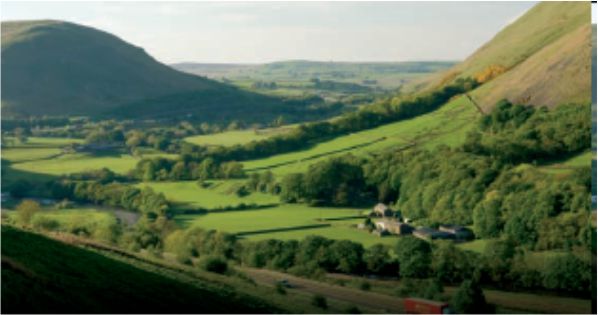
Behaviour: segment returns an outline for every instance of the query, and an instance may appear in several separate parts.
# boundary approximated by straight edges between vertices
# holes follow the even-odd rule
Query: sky
[[[0,6],[0,17],[2,21],[12,20],[51,19],[64,20],[97,28],[114,34],[126,41],[143,48],[156,59],[165,63],[188,62],[223,63],[261,63],[286,60],[351,61],[407,61],[430,60],[462,60],[533,6],[536,2],[49,2],[1,1]]]

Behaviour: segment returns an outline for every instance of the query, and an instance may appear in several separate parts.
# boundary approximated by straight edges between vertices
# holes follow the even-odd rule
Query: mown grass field
[[[396,242],[397,237],[377,237],[365,231],[357,229],[355,225],[364,222],[362,216],[367,213],[368,209],[344,208],[316,208],[301,204],[282,204],[276,207],[262,209],[230,211],[204,214],[178,215],[174,218],[180,226],[187,227],[195,226],[207,229],[214,229],[237,234],[242,237],[251,240],[274,239],[302,239],[309,235],[319,235],[334,239],[346,239],[361,243],[365,246],[370,246],[377,243],[383,243],[391,245]]]
[[[139,183],[139,187],[150,187],[156,191],[164,193],[168,200],[174,203],[175,207],[181,209],[194,209],[198,208],[207,209],[211,209],[220,208],[228,206],[237,206],[243,203],[247,205],[253,204],[262,205],[275,204],[279,202],[278,197],[273,195],[260,193],[253,193],[244,197],[240,197],[235,194],[235,189],[243,184],[244,180],[216,180],[208,182],[212,185],[206,188],[202,188],[194,181],[166,182]]]
[[[591,166],[591,160],[595,157],[595,153],[591,151],[585,152],[562,161],[545,165],[539,166],[539,169],[545,172],[553,174],[561,174],[568,173],[578,168]]]
[[[268,169],[277,175],[283,175],[288,173],[305,171],[310,165],[320,160],[349,153],[357,155],[367,155],[371,153],[391,148],[419,146],[429,148],[442,144],[452,146],[460,144],[465,138],[466,134],[475,123],[476,118],[480,115],[472,104],[464,97],[459,97],[454,99],[437,111],[408,120],[389,124],[380,127],[343,136],[327,141],[319,143],[308,149],[274,156],[262,159],[247,161],[243,162],[245,169],[249,171],[259,171]]]
[[[205,135],[201,135],[189,137],[185,138],[185,142],[186,141],[193,144],[207,146],[232,146],[237,144],[241,144],[248,143],[252,141],[257,141],[268,138],[270,135],[256,133],[254,130],[242,130],[238,131],[236,130],[234,131],[229,131],[220,133]]]
[[[10,169],[5,174],[5,180],[9,181],[23,177],[18,174],[18,172],[43,175],[62,175],[91,170],[97,170],[105,167],[115,172],[123,174],[134,168],[136,164],[141,157],[134,157],[129,154],[114,152],[104,152],[96,154],[86,153],[63,153],[62,147],[72,143],[81,143],[82,139],[56,138],[37,138],[33,137],[28,139],[26,143],[22,144],[16,144],[3,148],[1,157],[11,163]],[[160,156],[169,158],[177,156],[171,154],[157,153],[153,151],[148,151],[141,156],[146,157]]]
[[[287,132],[297,126],[294,124],[290,125],[286,125],[282,127],[274,128],[269,128],[253,130],[252,129],[227,131],[213,134],[193,136],[183,139],[187,142],[198,145],[207,146],[231,146],[239,144],[243,144],[264,139]]]

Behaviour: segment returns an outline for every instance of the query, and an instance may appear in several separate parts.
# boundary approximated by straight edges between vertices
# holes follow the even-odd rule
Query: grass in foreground
[[[152,273],[87,250],[71,246],[34,234],[2,225],[2,299],[3,313],[45,313],[49,312],[66,313],[269,313],[281,311],[261,300],[243,295],[229,289],[223,288],[219,291],[204,287],[182,283],[158,274]]]

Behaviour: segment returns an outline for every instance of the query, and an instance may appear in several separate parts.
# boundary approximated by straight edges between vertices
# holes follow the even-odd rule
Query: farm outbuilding
[[[455,239],[455,235],[447,232],[441,231],[432,228],[426,227],[422,227],[424,228],[419,228],[414,231],[413,235],[419,238],[426,240],[447,239]]]
[[[393,216],[393,212],[388,206],[383,203],[378,203],[373,209],[373,214],[380,217],[391,217]]]
[[[414,228],[410,225],[406,223],[386,219],[381,221],[376,222],[376,225],[377,229],[381,230],[385,230],[392,234],[401,235],[406,235],[411,234],[414,230]]]
[[[470,240],[474,238],[474,236],[473,232],[469,229],[465,227],[457,225],[440,225],[439,227],[439,231],[449,233],[454,235],[456,240]]]

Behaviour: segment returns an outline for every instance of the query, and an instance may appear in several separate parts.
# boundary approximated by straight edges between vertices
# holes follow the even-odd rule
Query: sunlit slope
[[[564,36],[544,48],[509,71],[482,86],[472,93],[475,98],[482,107],[489,110],[500,100],[505,98],[516,103],[553,107],[562,103],[589,103],[591,96],[591,52],[590,47],[591,26],[587,24]]]
[[[349,153],[364,156],[389,149],[423,147],[430,148],[441,144],[454,146],[462,143],[467,133],[481,114],[474,107],[464,96],[459,96],[450,101],[439,110],[411,119],[389,124],[376,128],[338,137],[331,140],[318,143],[309,149],[277,155],[271,157],[243,162],[245,169],[249,171],[257,171],[270,170],[278,175],[306,170],[309,165],[324,159]]]
[[[483,102],[482,106],[488,108],[493,107],[498,99],[506,98],[513,102],[524,101],[536,106],[552,106],[562,103],[589,100],[590,94],[589,86],[590,66],[589,52],[590,42],[589,30],[590,20],[590,2],[544,2],[535,6],[514,22],[510,24],[465,60],[449,70],[420,82],[414,89],[430,89],[459,77],[474,77],[486,81],[487,86],[479,89],[475,94]],[[491,68],[497,69],[495,74],[484,77],[484,73],[488,74]]]

